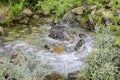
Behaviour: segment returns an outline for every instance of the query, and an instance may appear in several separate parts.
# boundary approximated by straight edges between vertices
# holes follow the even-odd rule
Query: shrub
[[[104,28],[104,30],[102,30],[102,33],[96,32],[98,33],[94,33],[93,40],[94,38],[94,44],[92,52],[88,54],[85,60],[86,64],[86,66],[85,70],[86,76],[88,80],[117,80],[116,78],[119,74],[120,76],[120,72],[118,71],[118,67],[120,67],[120,66],[116,66],[119,64],[120,64],[119,59],[120,59],[120,55],[115,44],[115,40],[114,42],[115,36],[111,35],[111,32],[109,32],[108,28]]]
[[[11,12],[16,16],[16,15],[20,15],[19,14],[22,9],[24,5],[25,0],[17,1],[19,0],[12,1],[14,0],[9,0],[10,8]]]
[[[20,63],[15,65],[15,64],[9,62],[9,61],[5,63],[1,64],[0,65],[0,80],[7,80],[5,79],[10,80],[42,80],[42,78],[46,75],[51,73],[51,69],[47,67],[46,67],[39,62],[41,61],[36,60],[36,58],[33,54],[32,57],[33,55],[32,59],[31,57],[24,56],[26,55],[21,55],[21,58]]]
[[[38,2],[35,7],[37,8],[41,8],[42,12],[45,14],[54,13],[56,17],[60,17],[60,16],[64,14],[62,13],[64,13],[74,6],[80,5],[82,1],[83,0],[47,0],[45,1],[38,1]]]

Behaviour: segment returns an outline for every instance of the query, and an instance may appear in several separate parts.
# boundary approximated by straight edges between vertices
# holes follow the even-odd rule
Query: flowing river
[[[68,38],[70,40],[62,40],[54,39],[48,36],[51,28],[53,26],[47,25],[43,25],[38,27],[33,30],[39,31],[37,32],[33,32],[32,34],[25,36],[27,37],[17,39],[17,40],[7,42],[3,43],[4,44],[0,46],[0,54],[5,55],[5,54],[9,55],[9,54],[14,52],[15,51],[21,51],[19,52],[27,55],[32,54],[33,54],[37,55],[40,61],[44,64],[52,67],[54,72],[58,72],[58,73],[66,75],[71,72],[80,70],[84,65],[84,58],[91,50],[92,40],[90,35],[89,32],[88,32],[81,28],[77,27],[70,27],[66,25],[64,25],[66,29],[66,34],[65,34]],[[54,52],[45,48],[44,45],[49,44],[49,43],[53,44],[57,44],[62,45],[65,49],[65,51],[61,53]],[[85,43],[77,50],[74,50],[75,47],[79,40],[82,40],[80,39],[84,39]],[[84,33],[86,35],[82,38],[80,38],[79,35],[80,33]],[[72,36],[69,35],[71,34]],[[44,32],[45,30],[45,34]]]

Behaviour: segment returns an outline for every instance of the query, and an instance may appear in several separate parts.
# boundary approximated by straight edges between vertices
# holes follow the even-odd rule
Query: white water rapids
[[[79,36],[75,36],[74,42],[71,41],[73,40],[67,41],[61,41],[53,39],[49,37],[48,38],[48,33],[46,36],[45,34],[42,38],[48,42],[46,43],[53,43],[53,44],[55,43],[63,45],[66,47],[66,51],[60,54],[54,53],[45,49],[46,48],[40,49],[36,46],[34,45],[32,45],[24,41],[18,40],[13,41],[4,43],[5,44],[4,46],[0,46],[0,54],[7,53],[11,53],[15,50],[19,49],[20,52],[24,54],[37,54],[38,57],[40,61],[44,64],[48,66],[51,66],[53,69],[53,71],[58,72],[58,73],[66,75],[71,72],[80,70],[81,67],[85,65],[84,64],[83,60],[86,55],[91,51],[91,45],[92,41],[90,36],[88,35],[87,35],[84,37],[85,43],[80,49],[81,50],[75,51],[74,52],[74,48],[77,43],[80,39]]]

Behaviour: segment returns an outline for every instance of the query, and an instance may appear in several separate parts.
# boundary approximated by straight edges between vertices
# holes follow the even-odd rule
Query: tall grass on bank
[[[97,32],[93,34],[94,44],[92,52],[89,54],[87,56],[85,60],[87,68],[86,66],[85,71],[85,73],[88,80],[118,80],[120,79],[119,75],[120,77],[120,71],[118,70],[120,67],[120,66],[117,65],[120,65],[120,53],[118,52],[118,48],[116,47],[114,39],[115,39],[115,36],[111,35],[111,31],[110,33],[108,28],[104,28],[101,33],[99,32]]]

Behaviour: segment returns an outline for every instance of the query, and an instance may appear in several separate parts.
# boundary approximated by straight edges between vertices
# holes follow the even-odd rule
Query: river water
[[[29,35],[24,38],[21,38],[13,41],[5,42],[3,47],[3,45],[0,46],[0,54],[9,54],[14,52],[15,51],[19,51],[24,54],[29,55],[29,54],[33,54],[37,55],[38,59],[44,64],[52,67],[54,72],[58,72],[58,73],[66,75],[71,72],[80,70],[82,66],[83,68],[84,66],[84,58],[91,50],[92,41],[91,37],[88,32],[87,32],[83,29],[78,28],[74,27],[72,27],[64,26],[68,29],[65,29],[69,32],[73,32],[72,36],[74,36],[74,39],[68,36],[70,40],[69,41],[65,40],[64,41],[58,40],[53,39],[48,36],[49,32],[49,31],[52,26],[48,25],[45,25],[37,27],[46,30],[46,33],[44,34],[40,32],[36,33],[33,33]],[[65,52],[63,52],[59,54],[55,52],[51,52],[51,51],[45,49],[44,46],[44,45],[48,43],[57,44],[63,45],[65,48]],[[75,51],[74,48],[75,46],[81,38],[79,37],[79,33],[81,33],[81,32],[85,33],[86,36],[84,38],[85,42],[78,51]],[[66,35],[68,35],[67,33]]]

